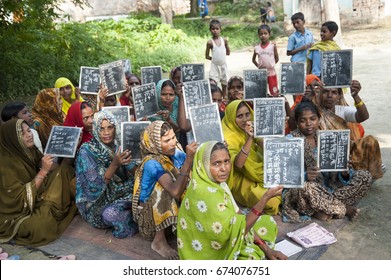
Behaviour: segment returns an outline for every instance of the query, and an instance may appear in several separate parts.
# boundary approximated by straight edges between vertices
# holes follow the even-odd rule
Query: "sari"
[[[92,133],[87,131],[84,126],[82,114],[81,110],[82,102],[74,102],[69,109],[63,125],[65,126],[74,127],[79,127],[83,128],[81,144],[86,143],[84,142],[89,142],[93,137]]]
[[[68,85],[70,85],[72,89],[71,100],[73,101],[70,103],[62,97],[61,97],[63,102],[62,107],[63,118],[65,119],[65,118],[68,113],[69,108],[70,108],[73,103],[73,102],[77,101],[81,102],[84,101],[82,97],[80,96],[78,100],[76,95],[75,88],[71,81],[68,79],[64,77],[60,77],[62,78],[58,78],[55,83],[55,88],[59,89]]]
[[[155,121],[148,126],[140,136],[141,143],[140,145],[143,157],[143,161],[137,170],[135,175],[134,192],[132,204],[134,221],[138,223],[139,231],[144,238],[148,240],[153,240],[155,233],[171,226],[173,233],[176,229],[178,210],[178,204],[176,200],[161,186],[157,179],[150,181],[150,185],[146,186],[144,181],[148,180],[145,175],[150,174],[147,169],[149,164],[155,161],[159,168],[162,168],[164,173],[168,173],[172,178],[174,182],[179,175],[179,170],[184,161],[184,154],[178,144],[177,150],[173,158],[162,154],[161,143],[161,128],[164,122],[162,121]],[[179,158],[178,154],[182,154],[182,160],[174,160],[174,157]],[[143,203],[140,199],[141,196],[147,196]],[[151,190],[146,192],[145,187]]]
[[[179,211],[178,220],[178,235],[177,242],[180,259],[193,259],[202,260],[265,259],[265,254],[258,246],[254,244],[254,234],[256,234],[272,248],[274,247],[278,231],[276,223],[272,217],[267,215],[260,216],[250,231],[245,235],[246,225],[246,216],[238,213],[239,209],[226,183],[218,183],[214,181],[210,173],[210,162],[211,152],[216,142],[210,142],[202,143],[195,156],[191,179]]]
[[[31,148],[26,148],[22,139],[22,119],[12,119],[0,126],[0,242],[2,243],[14,240],[18,245],[41,246],[53,241],[63,233],[72,220],[77,209],[73,201],[74,195],[72,185],[74,177],[74,169],[64,163],[47,175],[39,189],[36,188],[35,176],[39,173],[42,155],[35,146]]]
[[[75,165],[76,167],[76,204],[80,214],[84,220],[94,227],[99,228],[111,228],[114,236],[118,238],[124,238],[128,236],[132,236],[137,233],[137,226],[133,223],[131,211],[131,202],[133,191],[133,177],[128,171],[131,167],[120,166],[107,184],[105,180],[105,174],[110,165],[116,153],[111,148],[103,143],[100,139],[99,133],[102,121],[106,120],[115,126],[116,136],[118,140],[118,135],[119,127],[112,113],[107,111],[100,111],[95,114],[93,126],[93,137],[90,142],[83,143],[78,152]],[[115,151],[119,147],[115,146]]]
[[[43,149],[46,147],[51,130],[53,126],[61,126],[63,123],[63,118],[61,110],[59,106],[58,100],[60,95],[58,89],[44,89],[39,92],[35,100],[32,110],[33,117],[35,121],[35,127],[40,137]]]
[[[355,170],[351,169],[349,178],[346,182],[339,173],[341,172],[321,172],[314,181],[305,181],[304,188],[293,188],[284,190],[283,195],[282,207],[283,219],[284,222],[303,222],[309,220],[311,216],[317,212],[323,212],[328,215],[332,215],[333,218],[342,219],[346,214],[346,205],[354,205],[362,199],[368,191],[372,183],[372,177],[368,170]],[[295,137],[300,137],[304,138],[304,152],[305,170],[309,167],[317,165],[317,150],[311,147],[305,137],[298,128],[291,133]]]
[[[250,208],[256,204],[267,190],[263,185],[264,184],[263,147],[259,147],[254,140],[244,165],[241,169],[233,167],[231,173],[227,182],[236,201],[243,206]],[[236,124],[236,117],[237,109],[242,100],[234,100],[226,106],[225,116],[222,121],[222,126],[224,138],[228,145],[228,149],[231,157],[231,161],[235,162],[236,156],[240,153],[242,148],[246,141],[247,137],[246,133]],[[265,214],[275,215],[278,213],[281,197],[272,197],[267,203],[264,209]],[[252,120],[253,118],[253,111],[247,103],[245,104],[249,109]]]

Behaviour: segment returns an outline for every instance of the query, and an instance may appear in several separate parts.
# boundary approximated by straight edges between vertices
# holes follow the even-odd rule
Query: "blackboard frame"
[[[194,63],[190,64],[182,64],[181,67],[181,83],[194,81],[205,80],[205,64],[201,63]],[[188,79],[185,74],[186,68],[186,67],[191,66],[194,68],[195,65],[197,68],[200,67],[202,68],[202,77],[198,77],[198,72],[197,75],[195,79]]]
[[[123,143],[126,143],[125,138],[125,132],[124,134],[125,126],[131,125],[134,126],[141,126],[145,128],[142,131],[152,123],[149,121],[131,121],[129,122],[125,122],[121,123],[121,152],[122,152],[127,149],[129,149],[132,153],[132,160],[136,161],[137,162],[141,162],[142,158],[141,157],[141,153],[140,148],[138,148],[140,157],[135,157],[134,149],[128,147]],[[140,142],[140,133],[138,136],[138,142]]]
[[[282,184],[286,188],[304,188],[304,163],[304,138],[297,137],[289,138],[285,137],[281,138],[274,138],[264,138],[264,144],[263,148],[264,152],[264,188],[272,188]],[[296,157],[300,157],[299,161],[299,165],[300,173],[299,180],[290,184],[279,182],[270,182],[267,174],[274,174],[273,172],[269,172],[269,170],[273,170],[273,168],[270,168],[268,164],[269,162],[268,158],[274,158],[276,152],[272,155],[267,154],[271,151],[268,148],[269,143],[272,144],[279,144],[284,145],[288,144],[290,145],[295,144],[294,147],[299,149],[299,155]],[[283,157],[283,159],[290,160],[294,159],[292,155],[288,157]],[[279,166],[285,162],[282,159]],[[272,162],[272,166],[274,167],[274,162]],[[298,166],[296,164],[291,166]],[[281,150],[281,148],[278,149]]]
[[[349,129],[346,129],[342,130],[319,130],[317,133],[317,165],[320,169],[321,172],[330,172],[343,171],[347,171],[349,170],[348,166],[350,154],[350,131]],[[321,157],[323,153],[321,153],[322,151],[321,147],[322,147],[321,143],[324,135],[329,134],[331,133],[336,134],[342,135],[340,134],[345,134],[345,139],[347,139],[346,150],[346,154],[344,159],[346,168],[337,168],[339,167],[331,168],[322,168],[325,167],[321,165]],[[337,150],[334,154],[336,158],[338,156],[337,155],[341,153],[341,151]]]
[[[141,78],[142,84],[147,84],[152,82],[145,79],[145,70],[152,69],[158,69],[159,72],[157,73],[160,73],[159,79],[155,80],[157,81],[152,81],[156,84],[161,80],[163,76],[162,71],[162,67],[160,66],[145,66],[147,67],[142,67],[140,68]],[[155,75],[154,76],[155,78]]]
[[[281,63],[280,72],[280,93],[284,95],[286,94],[303,95],[304,95],[306,87],[306,64],[303,62],[283,62]],[[289,67],[289,65],[292,69],[292,74],[295,79],[284,79],[285,76],[291,77],[287,75],[284,76],[284,68],[285,66]],[[297,82],[298,81],[302,81],[303,82],[299,84],[300,88],[301,89],[295,90],[294,89],[286,87],[290,90],[285,90],[286,86],[288,86],[293,82]],[[298,76],[298,70],[302,71],[302,75]],[[286,85],[284,84],[288,82],[288,84]]]
[[[183,85],[183,93],[184,103],[185,109],[186,119],[189,119],[189,112],[190,108],[197,106],[209,104],[213,103],[212,95],[211,93],[210,84],[209,80],[198,80],[196,81],[184,82]],[[189,106],[189,99],[188,95],[189,93],[187,89],[186,88],[191,85],[198,85],[196,84],[200,84],[205,88],[206,85],[207,87],[208,95],[204,96],[208,99],[206,103],[198,104],[194,106]]]
[[[58,157],[70,158],[74,158],[76,154],[76,152],[79,142],[80,136],[82,132],[82,128],[78,127],[58,126],[52,126],[48,141],[44,151],[44,155],[49,154]],[[71,132],[75,133],[79,133],[78,134],[76,138],[78,138],[73,141],[72,153],[58,153],[56,152],[52,153],[51,150],[52,148],[53,134],[61,128],[63,130],[73,131]]]
[[[155,83],[150,83],[148,84],[143,84],[132,88],[132,94],[134,110],[137,122],[138,121],[139,121],[146,117],[156,114],[159,110],[158,102],[157,98],[156,87]],[[154,103],[152,103],[152,106],[157,109],[150,111],[155,111],[153,112],[149,112],[153,114],[144,115],[141,115],[140,112],[139,107],[139,103],[137,98],[135,98],[135,95],[139,93],[136,91],[146,88],[151,91],[150,87],[154,88],[153,89],[154,95]]]
[[[285,121],[286,117],[285,106],[285,99],[282,97],[269,98],[271,97],[267,98],[257,98],[253,99],[254,113],[254,137],[281,137],[285,136]],[[282,115],[280,118],[282,121],[281,129],[281,133],[272,133],[262,134],[258,133],[259,128],[258,125],[258,113],[261,108],[260,104],[258,103],[276,103],[276,104],[272,106],[277,106],[282,108]],[[271,116],[271,120],[273,121],[273,128],[276,121],[275,116]],[[275,131],[274,128],[273,131]],[[274,111],[273,109],[272,112]]]
[[[267,70],[265,69],[256,69],[252,70],[243,70],[243,81],[244,81],[243,85],[244,91],[244,95],[243,99],[246,100],[251,100],[255,98],[266,98],[268,93],[268,89]],[[259,73],[259,75],[258,75],[261,79],[265,76],[265,83],[260,86],[260,89],[264,91],[262,93],[261,91],[257,94],[255,94],[249,95],[249,91],[250,87],[249,82],[251,82],[255,83],[254,81],[250,81],[248,78],[247,80],[249,72],[254,73]]]
[[[322,51],[321,54],[321,80],[324,84],[324,88],[345,88],[350,87],[351,81],[352,83],[353,69],[353,50],[351,49],[344,49],[344,50]],[[325,56],[327,55],[334,54],[332,53],[338,54],[342,54],[348,53],[350,61],[349,65],[348,82],[344,83],[338,83],[338,81],[339,77],[335,78],[336,81],[332,84],[331,85],[325,77],[329,75],[325,75],[327,70],[330,68],[328,67],[324,67],[325,60]],[[347,61],[342,61],[342,66],[346,66]],[[347,67],[342,67],[345,68]]]
[[[210,104],[206,104],[192,107],[189,112],[190,116],[190,121],[194,138],[194,141],[201,143],[208,141],[214,141],[223,142],[224,140],[224,135],[222,130],[222,126],[220,118],[219,110],[218,105],[217,103],[212,103]],[[215,118],[216,122],[218,125],[218,131],[212,130],[214,131],[207,130],[208,134],[218,134],[220,137],[220,139],[209,139],[205,141],[200,141],[199,136],[197,139],[198,131],[198,126],[195,126],[194,124],[196,117],[195,119],[194,112],[196,110],[202,109],[205,108],[212,108],[212,109],[215,114]],[[204,129],[205,131],[205,126]]]
[[[80,67],[79,84],[80,92],[83,94],[91,94],[98,95],[99,86],[101,82],[100,77],[100,72],[98,67],[94,67],[82,66]],[[94,91],[86,91],[82,89],[84,89],[83,77],[83,70],[86,69],[95,70],[97,75],[98,75],[97,78],[99,79],[96,85],[97,86],[92,86],[94,89]]]
[[[130,107],[128,106],[109,106],[105,107],[102,107],[102,110],[111,112],[114,116],[116,120],[119,127],[120,127],[122,122],[130,122]],[[117,117],[116,117],[117,115],[112,111],[123,111],[122,113],[126,111],[127,113],[127,120],[125,121],[119,121]],[[122,115],[124,115],[123,113]]]
[[[119,60],[104,64],[99,65],[100,76],[101,82],[104,87],[108,88],[109,92],[108,91],[108,96],[114,95],[126,91],[126,85],[125,87],[126,82],[124,60],[122,59],[123,60]],[[114,68],[118,68],[119,70],[117,74],[120,75],[120,79],[116,81],[119,83],[118,88],[117,90],[113,89],[109,87],[106,81],[106,73],[105,71]]]

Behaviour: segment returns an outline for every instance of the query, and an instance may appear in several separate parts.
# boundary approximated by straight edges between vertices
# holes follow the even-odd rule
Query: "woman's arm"
[[[251,146],[254,139],[253,128],[253,123],[248,121],[247,123],[246,130],[247,136],[248,136],[245,143],[241,148],[241,149],[235,158],[234,165],[236,167],[240,169],[243,167],[251,150]]]
[[[53,163],[54,165],[54,157],[51,155],[46,154],[46,155],[43,156],[41,160],[41,168],[40,170],[35,177],[35,185],[36,189],[39,189],[41,186],[44,180],[52,169]]]
[[[358,80],[353,80],[351,84],[350,91],[351,89],[351,96],[352,96],[354,100],[354,104],[357,110],[355,117],[357,122],[360,123],[368,119],[369,117],[369,113],[365,104],[362,100],[358,95],[358,94],[361,89],[361,85]]]
[[[179,89],[175,91],[179,99],[178,110],[178,115],[177,117],[178,125],[181,130],[182,131],[187,132],[191,130],[191,126],[190,121],[187,120],[186,117],[183,93],[183,87],[181,83],[180,83],[175,87]]]

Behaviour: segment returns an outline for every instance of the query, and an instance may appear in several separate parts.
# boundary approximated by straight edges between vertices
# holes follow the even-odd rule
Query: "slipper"
[[[20,260],[20,256],[18,255],[12,255],[8,257],[7,260]]]
[[[76,256],[74,255],[62,255],[64,256],[59,256],[55,259],[60,260],[76,260]]]
[[[1,253],[0,254],[0,260],[6,260],[8,257],[8,253],[4,252],[3,252]]]

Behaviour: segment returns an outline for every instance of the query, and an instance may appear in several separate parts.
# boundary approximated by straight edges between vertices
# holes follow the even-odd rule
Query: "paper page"
[[[301,245],[306,248],[323,245],[335,243],[337,240],[332,233],[327,231],[327,230],[320,226],[316,222],[292,232],[287,233],[288,236]]]
[[[289,257],[303,250],[300,246],[296,245],[289,241],[285,239],[275,244],[275,246],[274,250],[279,251],[280,251],[285,255],[288,257]]]

